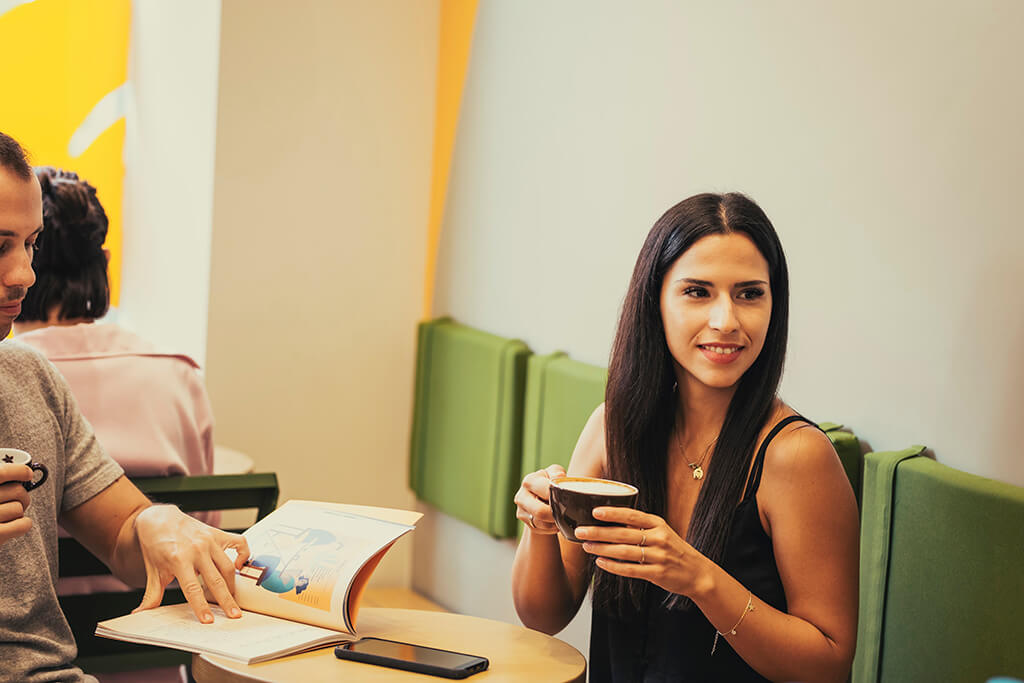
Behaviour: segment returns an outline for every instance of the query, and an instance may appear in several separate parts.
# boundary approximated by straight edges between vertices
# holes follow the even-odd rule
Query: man
[[[0,462],[0,680],[21,682],[96,681],[72,665],[77,650],[56,598],[58,523],[109,566],[114,574],[129,584],[146,587],[140,610],[160,605],[165,587],[176,578],[198,619],[207,624],[214,619],[203,592],[202,583],[231,618],[241,616],[233,597],[235,572],[250,555],[244,538],[204,525],[171,506],[152,505],[124,475],[122,469],[102,451],[88,423],[81,416],[63,378],[41,355],[15,342],[0,342],[0,447],[23,449],[48,468],[49,478],[30,492],[21,484],[33,479],[34,472],[27,466]],[[26,292],[35,279],[31,264],[43,225],[40,186],[18,142],[0,132],[0,339],[7,336]],[[233,562],[224,551],[229,547],[238,551]]]

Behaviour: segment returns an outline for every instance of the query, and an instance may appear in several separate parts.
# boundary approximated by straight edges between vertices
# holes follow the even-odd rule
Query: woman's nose
[[[723,297],[716,302],[712,308],[710,315],[709,324],[711,328],[724,333],[730,333],[734,331],[738,328],[738,322],[736,317],[733,303],[731,298]]]

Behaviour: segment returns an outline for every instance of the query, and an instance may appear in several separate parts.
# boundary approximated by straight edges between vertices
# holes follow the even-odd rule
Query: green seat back
[[[859,440],[851,431],[845,430],[841,424],[828,422],[821,422],[818,426],[826,433],[838,455],[850,482],[859,508],[861,507],[863,467],[863,457]]]
[[[69,623],[78,648],[76,664],[90,674],[136,670],[191,663],[191,654],[175,650],[139,645],[98,637],[94,633],[97,622],[127,614],[141,603],[144,590],[118,591],[59,596],[61,607]],[[278,486],[276,473],[256,473],[235,475],[200,475],[133,479],[133,483],[154,502],[176,505],[185,512],[255,509],[257,521],[268,514],[277,506]],[[62,536],[59,540],[59,576],[64,577],[91,576],[109,574],[109,569],[72,538]],[[179,589],[167,589],[162,604],[173,604],[186,602]]]
[[[996,675],[1020,675],[1024,670],[1024,498],[1023,488],[965,473],[920,456],[922,447],[900,452],[867,455],[865,465],[861,558],[861,608],[854,681],[892,683],[908,681],[982,681]]]
[[[528,362],[524,423],[523,452],[521,477],[552,464],[559,464],[567,468],[577,440],[590,415],[604,399],[607,372],[605,368],[574,361],[561,352],[546,355],[533,355]]]
[[[521,458],[522,410],[528,349],[523,342],[494,336],[443,318],[419,325],[414,409],[410,451],[410,486],[419,499],[498,538],[515,536],[515,510],[512,499],[518,486]]]

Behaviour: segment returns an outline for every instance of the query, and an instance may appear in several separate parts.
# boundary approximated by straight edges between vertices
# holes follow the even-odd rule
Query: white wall
[[[759,202],[773,220],[788,253],[792,292],[791,342],[782,396],[811,418],[845,422],[879,451],[921,442],[932,447],[941,463],[1024,486],[1024,462],[1018,456],[1018,388],[1024,381],[1024,313],[1016,271],[1024,250],[1014,197],[1024,170],[1024,90],[1020,76],[1024,48],[1016,31],[1024,22],[1024,5],[1009,0],[982,2],[746,3],[567,1],[485,2],[480,7],[459,128],[439,260],[435,312],[491,332],[524,339],[537,353],[564,349],[577,359],[606,365],[616,318],[637,252],[653,221],[673,203],[699,191],[743,190]],[[505,583],[486,602],[470,602],[511,563],[512,545],[483,538],[453,519],[418,537],[416,585],[427,594],[445,595],[450,607],[484,615],[507,616],[512,602]],[[461,573],[458,596],[432,570],[430,547],[461,548],[463,558],[488,558]],[[585,650],[585,632],[573,630],[566,639]]]
[[[191,355],[201,364],[205,363],[209,286],[220,23],[220,0],[133,0],[125,152],[125,188],[122,290],[117,319],[165,348]]]
[[[217,421],[217,441],[252,455],[258,469],[278,472],[283,497],[403,507],[415,504],[406,484],[416,329],[422,307],[439,25],[439,2],[392,0],[377,2],[295,2],[226,0],[223,4],[208,354],[208,385]],[[379,584],[408,585],[412,544],[404,539],[386,557],[373,577]]]

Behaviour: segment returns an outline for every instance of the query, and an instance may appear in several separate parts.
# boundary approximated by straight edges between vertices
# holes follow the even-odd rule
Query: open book
[[[100,622],[95,635],[126,641],[223,656],[250,664],[353,639],[359,603],[369,578],[386,551],[399,537],[412,530],[421,513],[384,508],[291,500],[244,532],[252,556],[235,577],[235,598],[244,615],[239,619],[230,619],[213,604],[214,624],[201,624],[187,604],[164,606]]]

